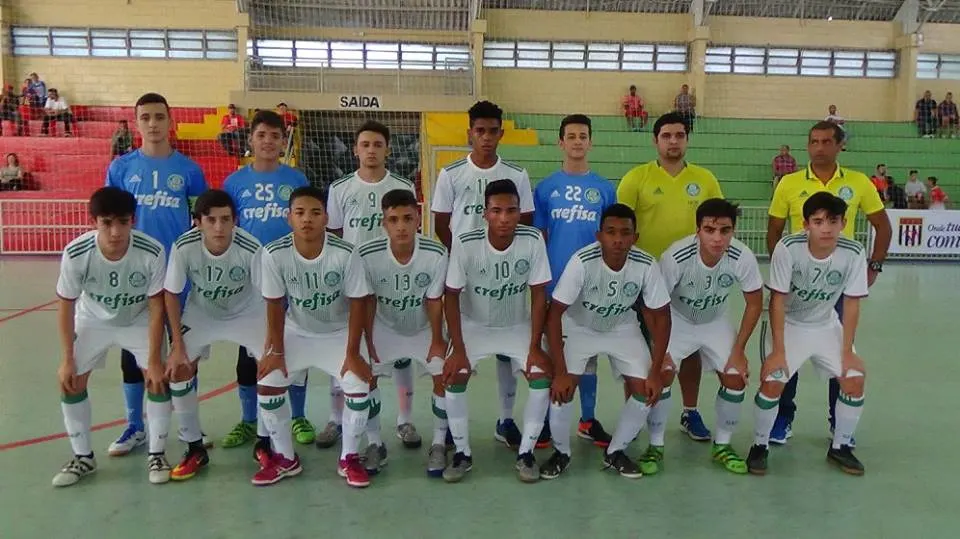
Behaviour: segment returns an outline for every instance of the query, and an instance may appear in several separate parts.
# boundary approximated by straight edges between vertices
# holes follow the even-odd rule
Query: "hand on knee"
[[[746,382],[743,376],[739,374],[720,374],[720,381],[722,386],[730,390],[737,391],[743,391],[746,387]]]
[[[857,376],[853,377],[837,378],[842,393],[854,398],[858,399],[863,397],[865,388],[865,376]]]
[[[784,390],[785,384],[779,382],[765,381],[760,386],[758,393],[762,395],[769,400],[779,400]]]

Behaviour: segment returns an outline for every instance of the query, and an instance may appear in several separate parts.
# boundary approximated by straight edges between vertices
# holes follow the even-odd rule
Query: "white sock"
[[[165,447],[169,431],[172,412],[172,408],[171,397],[169,393],[162,395],[152,394],[148,392],[146,406],[149,454],[165,453]]]
[[[367,424],[365,428],[369,445],[374,445],[379,446],[383,445],[381,434],[381,428],[380,413],[382,405],[379,387],[370,391],[368,399],[369,403]]]
[[[496,362],[496,366],[498,382],[498,389],[501,407],[501,410],[499,418],[501,422],[513,418],[514,405],[518,384],[516,376],[514,374],[512,361],[501,361],[498,356]]]
[[[649,444],[654,446],[663,447],[667,422],[671,405],[671,388],[663,388],[658,402],[650,409],[646,422],[649,432]]]
[[[61,406],[65,427],[74,455],[88,456],[93,453],[90,440],[92,414],[90,401],[86,389],[80,395],[61,395]]]
[[[768,446],[770,433],[775,422],[779,408],[779,397],[772,399],[764,395],[758,391],[754,400],[755,406],[754,441],[754,445]]]
[[[445,394],[446,406],[449,427],[455,443],[457,452],[460,452],[467,456],[471,456],[471,451],[469,443],[468,412],[468,406],[466,393],[466,385],[462,386],[454,386],[448,387]]]
[[[446,400],[445,396],[432,395],[432,408],[434,419],[433,438],[432,445],[445,445],[446,441],[446,433],[448,429],[448,422],[446,410]]]
[[[607,454],[611,454],[619,450],[625,450],[628,445],[639,433],[645,424],[651,408],[647,406],[645,402],[638,400],[634,395],[625,402],[622,408],[619,420],[611,442],[606,451]]]
[[[524,421],[521,442],[518,453],[522,454],[533,451],[542,430],[550,404],[549,379],[531,381],[528,395],[528,399],[524,409]],[[542,385],[546,382],[547,387],[533,387]]]
[[[396,387],[398,398],[398,409],[397,426],[412,422],[411,418],[414,392],[414,382],[413,377],[414,371],[411,360],[401,360],[402,367],[395,367],[394,372],[394,380]]]
[[[551,403],[549,420],[553,445],[554,449],[566,455],[571,455],[571,449],[570,444],[571,440],[570,429],[570,425],[574,407],[572,402],[559,405],[555,403]]]
[[[193,385],[190,380],[185,382],[170,382],[170,391],[173,410],[177,417],[180,437],[189,443],[201,440],[202,436],[199,418],[199,408],[197,392],[193,390]]]
[[[835,426],[832,447],[837,450],[843,445],[850,445],[863,410],[864,397],[852,397],[847,395],[841,391],[835,409]]]
[[[295,456],[291,430],[292,412],[287,393],[286,391],[279,395],[258,395],[258,401],[263,422],[269,433],[274,451],[283,455],[285,459],[293,460]]]
[[[718,392],[715,403],[716,417],[715,432],[714,443],[724,445],[730,444],[732,435],[738,424],[744,398],[745,390],[733,390],[721,386]]]
[[[270,432],[265,423],[263,417],[262,411],[258,409],[257,418],[257,433],[258,437],[270,437]]]
[[[370,401],[367,393],[363,393],[358,396],[345,396],[345,402],[346,406],[343,412],[341,459],[345,459],[349,455],[354,454],[358,454],[360,439],[366,428],[370,411]]]
[[[329,421],[339,425],[343,424],[343,417],[345,401],[343,392],[338,380],[331,375],[330,380],[331,414],[330,412]]]

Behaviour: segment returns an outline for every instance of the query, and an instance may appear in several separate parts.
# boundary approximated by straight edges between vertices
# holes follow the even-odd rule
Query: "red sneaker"
[[[258,440],[254,447],[253,456],[254,461],[258,463],[261,469],[268,466],[273,457],[273,452],[268,441],[266,444]]]
[[[252,478],[252,483],[257,486],[265,486],[274,484],[287,477],[296,476],[302,472],[302,468],[299,458],[296,454],[293,460],[287,459],[280,454],[275,454],[266,467],[262,467]]]
[[[206,450],[201,447],[195,450],[191,449],[187,451],[180,463],[171,471],[170,479],[174,481],[182,481],[187,480],[193,477],[210,462]]]
[[[347,456],[339,461],[338,474],[346,479],[347,484],[352,487],[361,488],[367,487],[370,483],[369,477],[368,473],[360,461],[359,455],[354,453]]]

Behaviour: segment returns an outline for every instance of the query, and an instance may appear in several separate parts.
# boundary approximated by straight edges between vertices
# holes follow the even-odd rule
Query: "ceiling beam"
[[[918,32],[920,27],[919,17],[920,13],[920,4],[919,0],[904,0],[894,17],[894,21],[900,24],[902,34],[906,35],[910,35]]]

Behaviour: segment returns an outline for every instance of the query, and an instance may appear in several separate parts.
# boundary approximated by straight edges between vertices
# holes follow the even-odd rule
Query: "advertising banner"
[[[889,251],[890,255],[960,255],[960,211],[954,210],[891,210],[887,209],[887,213],[891,223],[893,235]]]

